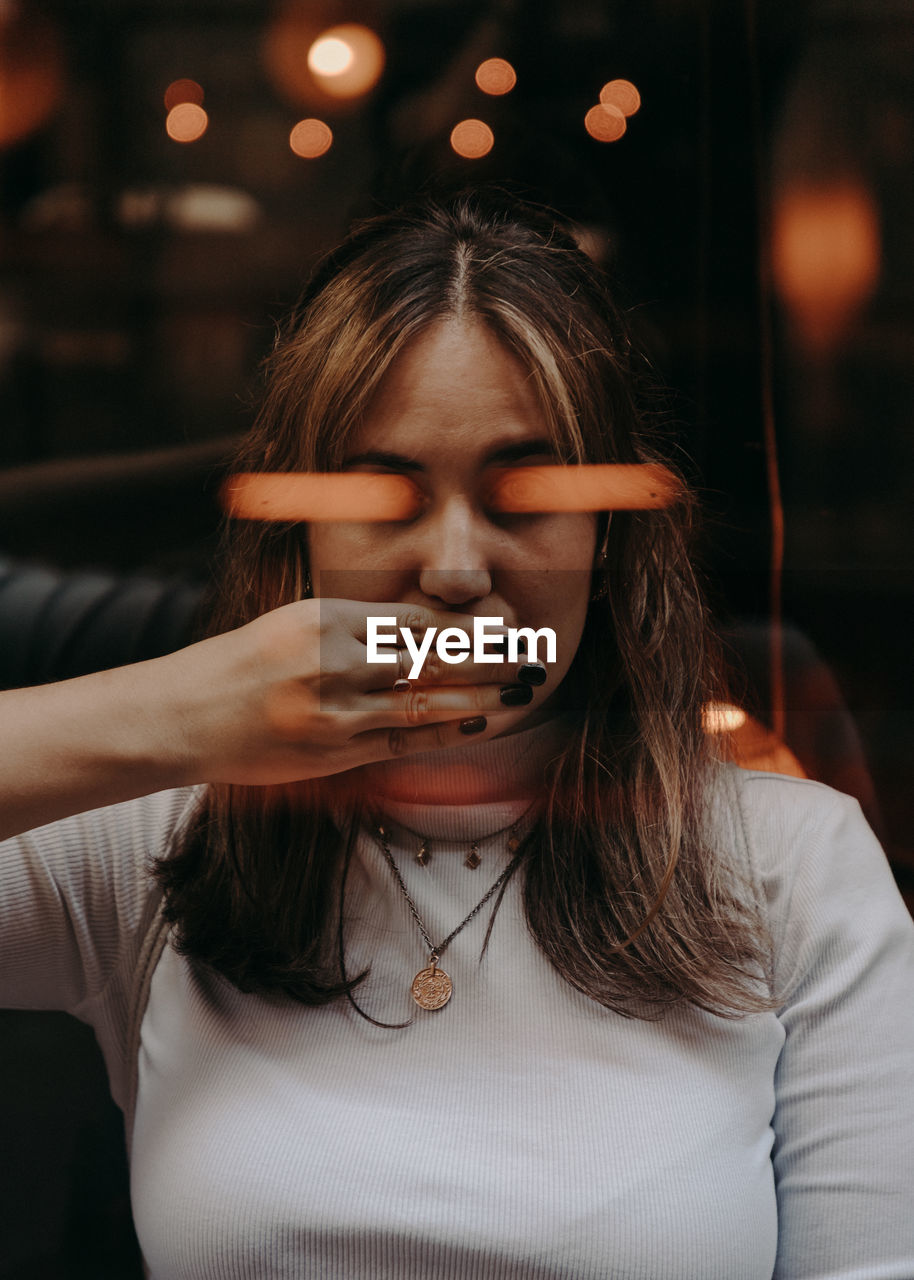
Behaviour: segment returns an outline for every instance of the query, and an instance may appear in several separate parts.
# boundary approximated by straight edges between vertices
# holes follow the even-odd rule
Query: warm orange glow
[[[174,107],[186,103],[191,103],[201,107],[204,101],[204,91],[198,82],[187,78],[183,78],[173,81],[164,92],[164,103],[166,110],[171,111]]]
[[[169,111],[166,120],[166,131],[173,140],[182,143],[190,143],[199,139],[206,131],[209,121],[207,114],[201,107],[193,103],[180,103]]]
[[[589,134],[598,141],[605,142],[611,142],[617,140],[623,136],[627,128],[625,116],[617,106],[599,103],[591,108],[585,116],[585,126]]]
[[[476,85],[484,92],[490,95],[499,96],[508,93],[516,84],[516,73],[512,65],[504,59],[496,57],[484,60],[478,67],[475,76]]]
[[[299,121],[292,129],[289,141],[292,151],[297,155],[304,158],[316,158],[326,153],[332,144],[333,134],[328,125],[321,120],[310,118]]]
[[[713,737],[715,750],[719,757],[748,770],[770,772],[803,778],[808,776],[801,763],[785,743],[767,726],[734,704],[710,702],[702,707],[702,722],[704,731]]]
[[[283,521],[391,521],[409,519],[417,513],[422,496],[407,476],[369,473],[240,473],[227,481],[222,490],[223,506],[235,518]],[[673,504],[680,494],[679,482],[666,467],[656,464],[611,465],[537,466],[507,468],[496,472],[487,497],[493,509],[505,513],[657,509]]]
[[[323,36],[317,39],[308,51],[308,65],[315,75],[333,76],[341,74],[350,68],[354,60],[354,54],[351,46],[345,41],[335,36]]]
[[[615,106],[627,117],[636,113],[641,106],[641,99],[639,91],[633,83],[624,79],[616,79],[605,84],[601,90],[599,96],[600,103],[606,106]]]
[[[489,500],[494,508],[503,512],[596,511],[654,509],[672,505],[680,494],[680,484],[669,470],[657,464],[605,464],[607,465],[537,466],[508,468],[498,473],[493,483]]]
[[[64,63],[61,43],[56,30],[47,19],[26,12],[26,6],[10,3],[0,3],[0,147],[10,146],[29,136],[45,125],[55,112],[63,96],[64,82]]]
[[[380,38],[369,28],[356,24],[343,24],[323,32],[310,46],[307,57],[308,65],[316,81],[324,91],[335,97],[344,98],[355,98],[367,93],[376,85],[383,70],[385,59],[385,50]]]
[[[746,712],[741,708],[730,703],[709,702],[702,707],[702,725],[705,732],[716,733],[732,732],[741,728],[747,723],[748,717]]]
[[[226,481],[221,494],[223,505],[230,515],[240,519],[278,521],[349,521],[358,522],[393,521],[407,519],[416,514],[419,495],[415,485],[406,476],[367,473],[241,473]]]
[[[813,185],[802,181],[785,188],[776,197],[773,215],[772,265],[775,285],[802,341],[812,350],[827,351],[840,341],[875,288],[880,271],[881,245],[878,213],[871,192],[860,180],[849,177]]]
[[[490,127],[481,120],[471,118],[459,122],[453,129],[450,136],[450,143],[455,152],[465,158],[472,159],[481,158],[490,152],[494,144],[494,135]]]
[[[264,30],[261,54],[266,72],[277,91],[288,101],[298,106],[307,105],[312,107],[324,97],[309,69],[307,60],[309,49],[321,31],[298,5],[289,2],[268,23]]]

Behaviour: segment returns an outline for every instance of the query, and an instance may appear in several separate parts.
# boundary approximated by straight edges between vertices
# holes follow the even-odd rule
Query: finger
[[[474,616],[457,613],[437,612],[422,605],[396,602],[333,601],[338,605],[343,605],[354,636],[366,645],[370,638],[389,648],[404,647],[402,628],[412,632],[416,642],[420,642],[426,631],[432,628],[437,632],[446,627],[457,627],[473,636]],[[507,628],[493,627],[493,634]],[[370,619],[381,620],[371,624]]]
[[[366,679],[363,687],[382,689],[399,678],[430,685],[493,683],[503,682],[506,677],[505,662],[523,663],[526,650],[526,638],[504,624],[500,617],[483,618],[451,613],[440,614],[420,606],[406,606],[380,603],[372,606],[373,613],[365,615],[363,636],[360,617],[355,618],[354,635],[362,638],[366,648]]]
[[[362,713],[355,720],[360,732],[385,728],[411,728],[458,718],[470,718],[481,715],[488,716],[515,707],[529,706],[537,695],[532,688],[520,682],[511,681],[500,686],[480,685],[464,688],[452,687],[433,689],[415,686],[405,693],[399,694],[391,692],[377,695],[364,701]]]
[[[421,650],[418,660],[408,649],[392,650],[375,663],[367,660],[367,649],[343,627],[321,636],[319,658],[322,687],[327,696],[337,697],[341,688],[348,688],[360,694],[391,690],[398,680],[406,679],[411,686],[434,687],[485,684],[495,686],[525,678],[520,674],[525,664],[526,644],[523,637],[518,637],[516,660],[510,656],[511,646],[505,633],[487,635],[485,646],[479,648],[486,658],[476,662],[472,650],[459,662],[447,661],[432,644]]]
[[[521,678],[518,674],[525,665],[544,665],[525,663],[523,649],[519,649],[517,661],[509,659],[506,644],[502,652],[484,661],[476,662],[471,655],[459,663],[448,663],[432,649],[425,658],[417,675],[413,673],[413,660],[408,652],[401,650],[399,662],[389,663],[364,663],[364,673],[357,676],[358,686],[365,691],[389,691],[397,680],[406,679],[410,686],[423,688],[462,687],[480,684],[499,685]]]
[[[371,730],[357,735],[350,741],[350,750],[354,752],[354,763],[350,767],[464,745],[469,742],[490,737],[499,730],[499,724],[481,716],[426,725],[414,728],[392,728]]]

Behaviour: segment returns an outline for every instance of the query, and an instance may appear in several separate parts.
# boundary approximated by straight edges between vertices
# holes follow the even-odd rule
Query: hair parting
[[[594,572],[595,591],[579,647],[563,687],[567,745],[550,767],[545,814],[529,838],[521,891],[529,930],[551,965],[576,990],[626,1016],[650,1018],[683,1001],[726,1018],[775,1006],[765,982],[769,945],[759,906],[734,869],[710,813],[721,777],[700,720],[703,703],[726,699],[699,582],[689,559],[695,512],[685,483],[674,507],[614,513],[606,531],[606,558]],[[319,267],[266,364],[261,412],[232,464],[236,472],[337,470],[388,368],[413,337],[456,315],[486,325],[528,371],[561,461],[669,464],[656,440],[646,368],[633,350],[605,278],[550,211],[484,192],[420,203],[364,222]],[[331,820],[340,785],[331,780],[290,788],[212,787],[195,822],[156,868],[183,949],[240,986],[317,1005],[343,997],[374,1024],[352,995],[366,974],[348,978],[345,961],[343,901],[355,842]],[[306,536],[299,525],[228,521],[225,528],[220,591],[210,630],[225,631],[304,595],[309,572]],[[507,880],[489,920],[485,951]]]

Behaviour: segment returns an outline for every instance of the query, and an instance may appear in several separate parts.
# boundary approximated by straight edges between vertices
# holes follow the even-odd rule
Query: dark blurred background
[[[506,180],[573,215],[586,249],[608,266],[663,388],[670,441],[706,499],[706,566],[716,607],[748,674],[747,700],[810,774],[858,794],[883,840],[904,891],[914,886],[914,690],[911,677],[914,503],[914,2],[906,0],[505,0],[502,4],[417,0],[47,0],[0,0],[0,684],[29,684],[159,652],[186,639],[208,574],[218,516],[214,470],[251,418],[257,365],[316,258],[337,240],[350,219],[426,185]],[[14,1159],[1,1176],[0,1204],[22,1206],[0,1244],[0,1277],[134,1275],[117,1156],[98,1156],[96,1101],[61,1102],[58,1083],[41,1093],[50,1039],[82,1088],[83,1029],[4,1014],[3,1080],[15,1114],[4,1123]],[[517,79],[507,93],[484,93],[476,71],[489,58],[507,59]],[[484,155],[457,155],[450,134],[462,120],[481,120],[492,132],[468,130]],[[771,667],[772,621],[783,615],[783,697]],[[73,1172],[74,1184],[59,1186],[41,1141]],[[30,1076],[36,1122],[15,1109]]]

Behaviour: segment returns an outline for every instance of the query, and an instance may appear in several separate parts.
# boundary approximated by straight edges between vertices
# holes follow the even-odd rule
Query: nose
[[[476,599],[483,599],[493,591],[489,544],[491,532],[484,519],[463,500],[455,498],[443,504],[439,511],[427,515],[422,539],[419,584],[424,595],[450,606],[465,605]]]

